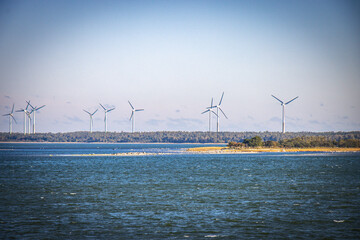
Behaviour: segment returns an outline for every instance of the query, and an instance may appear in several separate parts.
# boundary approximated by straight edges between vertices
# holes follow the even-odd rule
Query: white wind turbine
[[[20,109],[15,112],[24,112],[24,135],[26,135],[26,131],[27,119],[27,115],[29,119],[29,122],[31,118],[30,117],[30,113],[29,115],[27,110],[29,105],[28,103],[25,109]],[[30,128],[30,123],[29,124],[29,130]]]
[[[216,111],[217,117],[217,134],[219,131],[219,109],[225,117],[227,119],[228,119],[224,112],[221,108],[221,106],[220,108],[223,99],[224,93],[223,91],[219,104],[215,106],[210,107],[212,108],[216,108],[218,110]]]
[[[207,110],[201,113],[203,114],[209,112],[209,132],[211,132],[211,113],[212,113],[218,117],[218,114],[217,114],[212,110],[213,106],[213,97],[211,100],[211,106],[207,108]]]
[[[107,131],[107,113],[115,109],[115,107],[110,109],[106,109],[101,103],[99,103],[102,108],[103,108],[105,115],[104,119],[105,127],[105,134]]]
[[[28,104],[32,109],[30,113],[31,114],[32,112],[33,116],[33,134],[37,133],[36,132],[35,130],[36,116],[35,118],[36,114],[36,111],[40,110],[42,108],[46,106],[44,105],[40,107],[36,107],[38,106],[33,107],[30,103],[30,101],[27,101]],[[29,133],[30,131],[30,126],[29,128]]]
[[[92,133],[93,121],[93,115],[99,110],[97,109],[92,113],[91,113],[85,110],[82,110],[89,114],[90,120],[90,133]]]
[[[273,95],[270,95],[273,97],[281,103],[282,109],[282,133],[285,133],[285,105],[289,104],[290,103],[293,101],[298,98],[298,96],[289,101],[285,103],[284,102]]]
[[[130,119],[131,121],[132,119],[132,134],[135,130],[135,112],[140,111],[144,111],[144,109],[135,109],[131,103],[130,102],[129,100],[128,102],[130,105],[132,109],[132,113]]]
[[[13,115],[14,111],[14,104],[13,104],[11,112],[7,114],[2,115],[5,116],[9,116],[9,134],[12,134],[12,120],[14,120],[16,124],[16,121]]]

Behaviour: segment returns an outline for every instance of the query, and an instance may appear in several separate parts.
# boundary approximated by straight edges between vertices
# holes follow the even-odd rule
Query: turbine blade
[[[213,97],[211,100],[211,109],[213,106]]]
[[[137,109],[134,111],[144,111],[144,109]]]
[[[129,102],[131,101],[128,101],[128,102],[130,105],[132,109],[134,109],[133,105]]]
[[[25,112],[25,109],[18,109],[20,110],[16,110],[16,112]]]
[[[299,96],[296,97],[284,104],[286,105],[298,98]]]
[[[30,104],[30,101],[26,101],[27,103],[25,110],[26,109],[27,110]]]
[[[107,110],[107,112],[109,112],[115,109],[115,106],[114,108]]]
[[[17,124],[16,120],[13,115],[10,115],[15,122]]]
[[[132,113],[129,120],[130,122],[134,114],[134,111],[132,111]]]
[[[218,117],[218,115],[215,111],[211,110],[208,111],[210,111]]]
[[[220,106],[222,102],[224,94],[224,92],[223,92],[220,100],[219,105]]]
[[[84,111],[90,115],[91,115],[91,113],[83,109],[83,111]]]
[[[106,108],[100,103],[99,102],[100,106],[104,109],[105,112],[106,110]]]
[[[11,114],[5,114],[2,116],[9,116]]]
[[[209,109],[201,113],[202,114],[206,113],[212,110]]]
[[[28,103],[27,108],[29,106],[33,109],[35,108],[31,105],[30,101],[25,101]]]
[[[98,110],[97,108],[91,115],[94,115]]]
[[[282,101],[273,95],[270,95],[273,97],[277,100],[282,104],[283,104],[283,101]]]
[[[14,111],[14,104],[13,104],[11,112],[12,114]]]
[[[222,112],[226,119],[228,119],[228,118],[225,114],[223,110],[219,107],[220,111]]]
[[[44,105],[35,109],[36,111],[41,109],[42,108],[46,106],[47,105]]]

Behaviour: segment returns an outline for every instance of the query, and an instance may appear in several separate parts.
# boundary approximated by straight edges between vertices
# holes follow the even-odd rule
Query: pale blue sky
[[[130,100],[137,107],[146,109],[136,115],[136,128],[140,131],[179,130],[186,131],[206,131],[208,127],[208,115],[200,115],[210,103],[212,96],[217,103],[224,90],[225,94],[222,106],[229,119],[220,118],[220,131],[281,131],[281,105],[272,98],[271,93],[285,101],[297,96],[300,98],[287,106],[287,131],[339,131],[360,130],[360,4],[355,1],[125,1],[0,1],[0,114],[6,114],[13,102],[16,109],[25,107],[25,100],[30,100],[35,105],[48,105],[37,114],[37,131],[42,132],[63,132],[88,130],[89,118],[81,109],[92,111],[99,107],[99,111],[94,117],[94,131],[104,130],[103,117],[99,102],[109,107],[117,107],[108,116],[108,130],[113,131],[131,131],[129,119],[132,110],[126,101]],[[23,114],[16,113],[18,124],[14,126],[14,131],[22,132]],[[0,132],[8,131],[8,118],[2,117],[0,121]]]

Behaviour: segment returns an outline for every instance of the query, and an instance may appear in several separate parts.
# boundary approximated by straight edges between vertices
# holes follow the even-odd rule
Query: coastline
[[[185,144],[189,145],[193,144],[204,145],[226,145],[226,143],[199,143],[193,142],[195,143],[186,142],[182,143],[166,142],[51,142],[27,141],[0,141],[0,144],[6,143],[13,144],[19,143],[24,144],[32,143],[37,144]]]
[[[191,148],[187,149],[188,152],[197,153],[218,154],[233,154],[250,153],[279,152],[277,153],[284,152],[360,152],[360,148],[249,148],[237,149],[226,147],[199,147],[195,148]]]
[[[169,153],[156,153],[138,152],[127,152],[123,153],[108,153],[96,154],[92,153],[88,154],[70,154],[70,156],[83,157],[88,157],[95,156],[93,157],[104,156],[152,156],[165,155],[169,155]],[[52,154],[49,156],[53,157],[58,155],[55,155]]]

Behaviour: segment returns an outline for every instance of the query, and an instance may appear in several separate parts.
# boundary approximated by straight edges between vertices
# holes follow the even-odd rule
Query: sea
[[[201,154],[185,152],[187,148],[208,145],[200,144],[98,144],[76,143],[0,143],[0,239],[207,239],[211,238],[220,239],[360,239],[360,153],[278,153],[234,154]],[[88,155],[95,154],[128,153],[137,152],[154,153],[155,155],[104,156]]]

